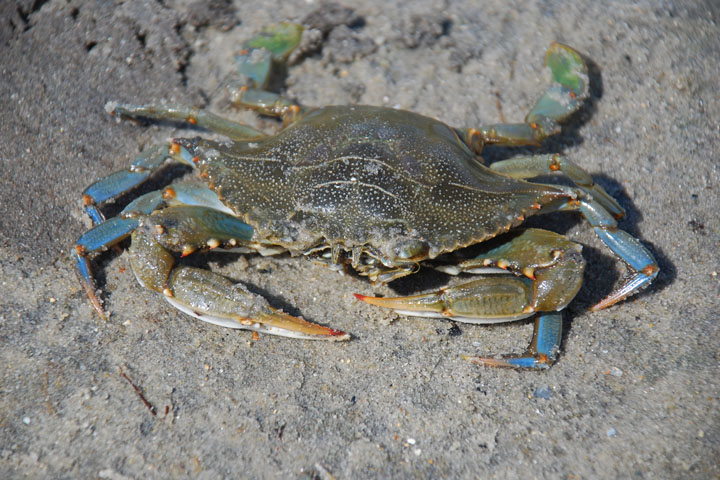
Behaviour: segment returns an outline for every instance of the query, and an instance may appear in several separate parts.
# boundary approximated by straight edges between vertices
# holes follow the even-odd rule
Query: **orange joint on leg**
[[[533,204],[532,204],[530,208],[538,210],[542,207],[541,206],[539,203],[535,203]]]
[[[522,270],[523,275],[533,280],[535,279],[534,273],[534,269],[530,267],[524,267]]]
[[[183,257],[187,256],[191,254],[195,251],[195,247],[189,245],[185,245],[182,250],[181,256]]]
[[[504,259],[501,259],[497,261],[497,267],[501,268],[502,269],[507,269],[509,265],[509,263],[508,261]]]
[[[217,239],[211,238],[206,242],[208,247],[211,249],[215,249],[215,248],[219,247],[221,242]]]
[[[94,201],[90,195],[85,194],[85,195],[82,196],[83,204],[86,206],[90,205],[94,203]]]
[[[169,153],[172,155],[176,155],[180,153],[181,149],[180,145],[177,143],[172,143],[169,148]]]
[[[162,292],[166,297],[172,297],[174,296],[172,291],[170,288],[166,287],[165,287]]]
[[[200,157],[198,156],[196,156],[192,158],[192,162],[194,163],[198,163],[200,161]]]
[[[197,120],[194,115],[191,115],[186,118],[186,119],[188,123],[195,125],[197,124]]]
[[[171,199],[176,197],[176,192],[172,187],[168,187],[164,189],[162,196],[163,199]]]
[[[648,276],[651,276],[656,273],[659,269],[658,265],[652,264],[643,268],[642,273]]]
[[[535,311],[533,307],[532,306],[528,306],[523,309],[522,313],[527,314],[534,313]]]
[[[86,253],[86,247],[82,245],[76,245],[75,248],[76,253],[81,256],[84,256]]]
[[[158,224],[157,223],[154,227],[154,230],[157,235],[161,235],[165,233],[165,229],[162,225]]]

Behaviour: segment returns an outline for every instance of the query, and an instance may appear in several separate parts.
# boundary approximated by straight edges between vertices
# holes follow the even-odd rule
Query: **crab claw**
[[[393,309],[399,313],[411,316],[446,317],[465,323],[486,324],[512,321],[536,315],[532,340],[525,352],[519,355],[511,354],[494,358],[478,356],[462,356],[467,360],[482,366],[536,369],[549,368],[556,360],[562,337],[562,310],[573,297],[579,287],[584,265],[579,254],[579,249],[573,246],[568,255],[557,256],[567,261],[539,269],[535,280],[522,276],[496,275],[480,278],[470,282],[423,295],[394,298],[378,298],[355,294],[356,298],[370,304]],[[576,278],[569,284],[561,284],[560,288],[551,288],[558,276],[568,279]]]
[[[341,341],[349,339],[350,335],[343,331],[330,328],[307,321],[301,317],[295,317],[268,306],[269,312],[258,314],[258,322],[265,326],[264,330],[270,330],[277,329],[277,334],[287,336],[295,336],[305,338],[321,339],[327,337],[326,339]]]
[[[442,295],[440,292],[436,292],[423,295],[391,298],[379,297],[371,297],[360,294],[353,294],[357,299],[372,305],[393,309],[398,313],[407,315],[436,317],[443,316],[444,306]]]
[[[249,330],[268,334],[303,339],[343,341],[351,337],[345,332],[309,322],[302,318],[293,316],[271,307],[263,298],[251,293],[241,284],[236,284],[226,278],[212,272],[187,266],[178,266],[171,273],[166,287],[162,290],[167,301],[182,312],[209,323],[229,328]],[[142,270],[140,277],[144,279]]]
[[[190,308],[173,297],[166,294],[166,300],[177,309],[203,321],[224,327],[238,329],[250,330],[255,332],[301,339],[342,341],[350,339],[350,335],[343,331],[334,329],[307,321],[301,317],[296,317],[268,306],[251,316],[230,316],[224,313],[220,316],[216,313],[202,312]]]
[[[534,315],[532,280],[522,277],[506,276],[502,278],[496,276],[482,278],[463,284],[420,295],[391,298],[369,297],[355,293],[355,298],[370,304],[395,310],[399,314],[420,317],[449,318],[465,323],[484,324],[513,321]]]

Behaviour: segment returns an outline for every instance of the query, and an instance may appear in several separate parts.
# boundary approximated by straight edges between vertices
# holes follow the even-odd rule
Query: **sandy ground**
[[[310,1],[211,2],[212,8],[188,1],[86,2],[9,0],[0,6],[0,130],[2,173],[0,232],[0,478],[339,478],[720,478],[718,357],[720,133],[720,10],[715,2],[483,1],[345,2],[351,13]],[[105,322],[96,317],[74,275],[68,252],[89,223],[81,211],[80,191],[92,181],[126,165],[143,147],[187,132],[172,124],[140,126],[111,118],[102,108],[108,100],[212,105],[216,112],[268,129],[275,123],[225,109],[219,100],[239,44],[269,22],[304,19],[328,30],[319,48],[290,68],[282,87],[287,95],[309,105],[357,103],[395,106],[434,116],[459,127],[522,118],[545,86],[542,53],[554,39],[570,44],[593,60],[593,96],[587,107],[539,151],[563,152],[585,167],[629,212],[621,227],[641,239],[656,256],[662,271],[652,288],[606,311],[591,314],[587,308],[610,292],[626,272],[579,218],[566,214],[539,221],[583,243],[588,266],[585,285],[568,310],[562,356],[550,371],[537,373],[480,368],[462,360],[460,354],[523,351],[532,333],[531,321],[488,327],[400,317],[354,300],[352,293],[374,293],[364,279],[340,275],[301,259],[210,255],[198,260],[254,287],[287,311],[353,333],[352,341],[339,344],[260,337],[207,325],[171,309],[161,297],[138,287],[123,255],[104,254],[96,262],[111,318]],[[407,293],[437,287],[445,278],[422,276],[375,291],[380,294]],[[527,151],[491,150],[491,161]]]

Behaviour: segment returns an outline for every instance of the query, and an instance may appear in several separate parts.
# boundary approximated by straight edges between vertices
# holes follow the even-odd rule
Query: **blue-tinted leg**
[[[581,107],[590,92],[586,65],[579,53],[567,46],[554,42],[547,50],[545,62],[552,75],[552,83],[528,114],[524,123],[509,123],[495,124],[466,129],[456,129],[459,135],[471,149],[479,153],[485,145],[493,144],[503,146],[518,146],[522,145],[539,146],[546,137],[558,134],[561,130],[560,124]]]
[[[129,236],[137,227],[142,216],[150,213],[162,203],[162,193],[158,190],[139,197],[129,204],[119,215],[97,225],[82,235],[78,240],[75,247],[74,257],[79,278],[94,308],[102,318],[106,318],[101,302],[96,293],[96,288],[88,256],[91,253],[101,251],[120,242]]]
[[[626,232],[618,228],[615,220],[596,200],[580,198],[579,207],[574,204],[568,205],[568,209],[579,209],[594,229],[599,238],[619,257],[629,266],[633,274],[620,288],[592,307],[593,311],[607,308],[649,286],[659,273],[659,268],[652,254],[635,238]]]
[[[547,369],[554,363],[558,355],[562,334],[562,312],[557,312],[539,313],[536,318],[532,340],[526,352],[521,355],[508,355],[496,358],[469,356],[462,357],[479,365],[497,367]]]

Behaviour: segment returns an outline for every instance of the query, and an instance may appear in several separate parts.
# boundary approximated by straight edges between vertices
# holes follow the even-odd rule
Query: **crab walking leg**
[[[593,228],[600,239],[620,258],[625,262],[634,273],[622,286],[590,309],[595,311],[609,307],[649,286],[659,273],[659,268],[652,254],[635,238],[625,231],[618,228],[615,219],[593,198],[584,198],[579,194],[577,200],[573,200],[559,207],[557,210],[580,211]]]
[[[178,183],[169,186],[162,190],[162,198],[167,206],[199,206],[208,208],[226,213],[230,215],[234,215],[233,211],[222,203],[216,193],[208,188],[207,186],[189,183]]]
[[[278,94],[263,90],[250,88],[238,82],[234,82],[228,87],[230,94],[230,101],[236,107],[254,110],[263,115],[278,117],[283,120],[283,126],[286,127],[302,116],[308,110],[292,101]]]
[[[344,332],[318,325],[284,313],[270,307],[265,299],[248,291],[243,285],[235,284],[223,276],[206,270],[184,266],[175,266],[174,252],[186,256],[196,251],[217,248],[231,248],[250,243],[253,233],[253,228],[235,217],[206,207],[185,206],[167,208],[141,218],[137,227],[132,234],[132,242],[129,250],[131,266],[140,284],[150,289],[163,293],[169,303],[185,313],[207,322],[231,328],[254,330],[265,333],[305,339],[346,340],[350,337]]]
[[[529,229],[472,263],[460,267],[467,272],[480,273],[481,277],[470,282],[423,295],[393,298],[377,298],[355,295],[359,299],[374,305],[391,308],[399,313],[414,316],[443,317],[467,323],[497,323],[518,320],[540,312],[530,346],[524,354],[504,356],[500,359],[489,359],[482,357],[472,357],[473,361],[490,366],[505,366],[535,368],[549,367],[555,359],[561,337],[561,316],[559,312],[572,300],[580,288],[585,264],[581,254],[581,246],[555,233],[537,229]],[[501,274],[489,274],[488,266]],[[483,265],[485,269],[479,269],[478,265]]]
[[[86,212],[96,226],[106,220],[104,216],[97,207],[107,200],[118,196],[128,191],[142,183],[146,180],[163,165],[166,159],[171,158],[187,165],[194,166],[193,158],[186,149],[175,143],[167,143],[154,146],[142,152],[138,157],[128,168],[117,171],[97,181],[84,190],[82,196]],[[132,202],[123,211],[123,213],[137,211],[138,200],[148,202],[144,195],[142,198]],[[156,206],[145,213],[152,211]]]
[[[123,170],[117,171],[95,182],[83,191],[82,196],[86,212],[95,225],[102,223],[106,219],[97,207],[107,200],[118,196],[130,190],[146,180],[160,167],[169,156],[170,144],[160,144],[143,151],[129,167]]]
[[[562,155],[553,154],[535,155],[523,157],[516,157],[491,164],[489,168],[493,170],[516,178],[525,179],[549,174],[560,173],[564,174],[584,191],[589,194],[595,199],[611,214],[618,219],[624,217],[626,211],[600,186],[595,184],[591,176],[582,168]]]
[[[256,36],[244,43],[240,54],[236,56],[239,74],[244,78],[244,84],[251,88],[265,89],[272,72],[273,64],[285,62],[291,54],[300,44],[304,28],[299,24],[284,22],[269,27]]]
[[[537,368],[544,369],[548,368],[556,361],[562,337],[562,312],[557,312],[539,313],[535,320],[533,334],[531,342],[525,353],[521,355],[506,355],[498,358],[464,355],[463,359],[479,365],[494,367],[527,368]]]
[[[527,116],[524,123],[496,124],[474,128],[457,130],[460,136],[475,152],[479,153],[484,145],[493,144],[503,146],[517,146],[522,145],[539,146],[544,138],[560,133],[559,124],[580,108],[589,93],[589,82],[586,65],[579,53],[565,45],[554,43],[547,50],[545,62],[552,75],[552,83]]]
[[[179,106],[175,105],[171,106],[138,105],[122,104],[114,102],[108,102],[105,107],[106,111],[112,115],[133,118],[145,118],[157,120],[174,120],[187,122],[226,136],[234,140],[244,140],[265,137],[265,133],[249,126],[232,121],[195,107]]]
[[[231,102],[235,107],[255,110],[264,115],[275,116],[282,118],[284,126],[288,126],[302,115],[304,109],[299,105],[282,96],[265,90],[272,73],[274,65],[285,63],[292,52],[299,46],[304,28],[300,25],[292,23],[281,23],[267,29],[244,44],[240,54],[236,56],[240,79],[231,83],[228,88]]]
[[[96,293],[96,288],[88,255],[95,252],[104,250],[109,247],[117,244],[129,236],[138,225],[142,216],[150,213],[162,203],[162,195],[160,191],[154,191],[139,197],[126,206],[124,210],[117,216],[102,222],[83,234],[78,240],[73,254],[78,275],[91,303],[101,318],[106,319],[106,315],[99,298]]]

